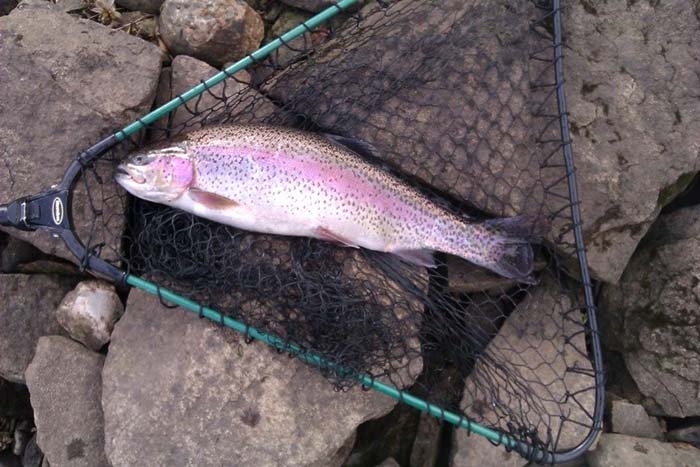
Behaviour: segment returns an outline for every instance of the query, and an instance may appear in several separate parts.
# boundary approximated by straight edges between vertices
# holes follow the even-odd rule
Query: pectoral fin
[[[189,194],[192,200],[199,203],[208,208],[220,210],[239,206],[239,203],[228,198],[215,193],[208,192],[197,188],[189,188]]]
[[[352,240],[347,239],[325,227],[316,227],[314,230],[318,238],[328,241],[336,242],[346,246],[351,247],[358,248],[358,245],[351,241]]]
[[[434,259],[433,255],[433,251],[429,250],[421,249],[415,250],[397,250],[392,252],[407,262],[421,266],[426,267],[432,268],[437,266]]]

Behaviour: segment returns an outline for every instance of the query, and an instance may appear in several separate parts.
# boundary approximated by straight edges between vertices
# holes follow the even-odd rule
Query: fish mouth
[[[128,180],[133,182],[137,184],[143,184],[146,182],[146,178],[135,170],[124,165],[119,164],[116,169],[116,174],[115,176],[117,180]]]

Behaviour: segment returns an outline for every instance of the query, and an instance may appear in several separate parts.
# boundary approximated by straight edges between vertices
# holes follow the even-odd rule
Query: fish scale
[[[532,270],[532,249],[524,233],[533,227],[533,219],[521,217],[474,222],[449,212],[391,174],[370,163],[339,142],[339,138],[287,128],[261,125],[228,125],[206,127],[188,133],[178,140],[134,155],[122,166],[117,181],[133,195],[172,206],[212,220],[255,232],[284,235],[313,237],[395,254],[411,262],[426,266],[435,266],[431,253],[438,251],[455,255],[509,277],[527,280]]]

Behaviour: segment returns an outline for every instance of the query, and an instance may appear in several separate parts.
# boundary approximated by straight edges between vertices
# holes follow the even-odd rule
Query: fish
[[[435,252],[454,255],[508,278],[528,283],[532,282],[533,260],[532,238],[538,219],[525,215],[479,221],[449,211],[394,175],[363,158],[359,153],[377,151],[367,143],[340,136],[305,131],[287,127],[256,124],[207,126],[191,131],[176,139],[136,151],[117,167],[115,178],[117,183],[135,197],[185,211],[200,217],[247,231],[277,235],[314,238],[347,246],[394,254],[409,263],[430,268],[436,267]]]

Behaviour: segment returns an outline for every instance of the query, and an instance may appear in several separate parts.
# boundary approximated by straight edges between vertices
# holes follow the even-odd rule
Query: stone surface
[[[93,21],[77,19],[63,12],[59,6],[44,1],[32,0],[23,2],[8,16],[0,18],[0,63],[4,64],[0,79],[3,97],[0,103],[0,177],[7,182],[0,184],[0,199],[7,201],[43,190],[60,180],[70,160],[88,146],[147,111],[153,102],[160,64],[160,56],[156,46],[122,32],[106,28]],[[120,250],[119,235],[123,227],[122,205],[118,198],[104,204],[102,196],[95,196],[96,207],[103,210],[109,236],[101,239],[99,230],[93,240],[96,244],[104,240],[106,252]],[[86,239],[93,217],[81,184],[77,184],[72,207],[74,221],[81,238]],[[30,241],[44,252],[75,260],[61,242],[51,238],[47,232],[31,233],[7,230],[13,235]],[[104,194],[108,199],[117,184],[109,183],[104,186]]]
[[[639,437],[663,440],[664,435],[658,420],[648,415],[643,406],[623,401],[617,400],[612,402],[612,408],[611,413],[612,423],[611,428],[612,432]]]
[[[328,0],[280,0],[285,4],[308,11],[313,12],[317,12],[334,4],[338,1]]]
[[[137,11],[141,11],[149,13],[159,13],[162,3],[163,5],[164,0],[116,0],[116,4],[127,9]]]
[[[441,420],[425,412],[421,412],[419,423],[410,458],[410,464],[413,466],[435,466],[438,459],[442,426]]]
[[[121,316],[123,312],[123,306],[113,285],[100,281],[82,281],[73,290],[66,295],[55,312],[57,320],[73,339],[82,343],[92,350],[98,351],[108,342],[115,323]]]
[[[0,377],[15,382],[24,383],[24,372],[33,357],[38,339],[42,336],[64,333],[55,316],[55,309],[65,295],[75,284],[77,280],[65,277],[42,275],[0,274],[0,297],[3,297],[3,303],[0,309]]]
[[[539,154],[534,139],[539,130],[528,108],[531,103],[530,80],[528,54],[535,48],[529,26],[533,11],[529,3],[495,2],[465,2],[461,0],[446,0],[437,6],[428,2],[399,1],[392,5],[389,12],[376,10],[377,4],[369,4],[359,14],[363,19],[357,27],[341,28],[336,38],[319,47],[313,59],[292,64],[263,87],[269,95],[335,133],[367,141],[377,149],[377,155],[409,175],[485,211],[500,215],[534,211],[543,203]]]
[[[239,59],[256,50],[262,41],[264,33],[263,20],[244,0],[166,0],[162,6],[159,21],[159,26],[161,37],[173,55],[190,55],[213,65],[220,66],[227,62]]]
[[[67,338],[59,336],[47,336],[40,339],[37,346],[36,355],[27,369],[26,376],[34,410],[37,429],[37,443],[52,466],[72,466],[99,467],[108,465],[104,452],[104,420],[100,404],[101,392],[101,373],[104,362],[104,357],[88,350]]]
[[[700,206],[682,209],[660,217],[637,250],[629,264],[618,286],[605,287],[602,292],[599,309],[600,327],[604,341],[610,349],[622,352],[627,367],[641,393],[655,403],[656,407],[646,407],[651,414],[684,417],[700,415],[700,289]]]
[[[335,392],[331,384],[315,369],[275,351],[262,343],[244,344],[242,336],[197,318],[196,314],[179,309],[164,309],[155,297],[135,289],[130,294],[125,314],[115,328],[103,375],[103,400],[107,455],[113,465],[219,465],[236,458],[236,465],[316,465],[332,457],[354,434],[356,426],[364,421],[385,414],[395,405],[395,401],[357,387],[345,393]]]
[[[696,97],[700,82],[700,58],[696,52],[700,48],[699,19],[694,0],[675,0],[664,2],[631,2],[624,0],[612,0],[605,2],[573,2],[563,10],[563,28],[567,45],[564,61],[568,106],[589,265],[596,276],[607,282],[617,283],[637,245],[663,207],[685,188],[700,167],[700,116]]]
[[[479,422],[506,430],[508,421],[526,420],[539,434],[542,439],[546,439],[547,428],[558,434],[557,451],[577,446],[589,432],[594,405],[594,384],[589,360],[585,357],[586,345],[582,327],[575,314],[565,314],[572,307],[570,298],[562,294],[558,286],[548,280],[531,291],[530,295],[519,303],[476,363],[474,370],[466,379],[463,399],[460,405],[467,415]],[[525,466],[527,461],[514,452],[508,453],[502,446],[496,447],[483,437],[476,435],[467,436],[467,430],[455,430],[451,466]],[[562,423],[560,419],[562,415],[568,419]]]
[[[30,243],[18,239],[13,237],[9,237],[6,247],[0,253],[0,270],[4,273],[10,273],[17,272],[19,267],[24,263],[32,262],[42,258],[44,254]]]
[[[189,101],[186,108],[182,106],[173,111],[168,122],[160,124],[176,130],[189,129],[214,122],[231,121],[245,123],[261,121],[279,110],[271,101],[249,86],[250,76],[245,69],[226,81],[225,96],[222,84],[215,86],[208,92],[203,93],[201,97]],[[174,58],[170,70],[164,70],[161,76],[156,104],[160,105],[183,93],[219,71],[204,62],[189,56],[181,55]],[[164,138],[164,133],[153,133],[153,139]]]
[[[387,458],[387,459],[377,466],[378,467],[400,467],[400,466],[396,460],[392,458]]]
[[[41,467],[43,461],[45,456],[39,447],[36,440],[38,435],[34,434],[30,440],[22,456],[22,467]]]
[[[662,466],[685,467],[695,467],[700,466],[700,450],[694,448],[687,445],[666,443],[646,438],[639,438],[618,434],[606,434],[601,435],[597,448],[587,453],[587,461],[590,467],[658,467]]]
[[[700,448],[700,424],[698,425],[690,426],[682,428],[675,429],[668,432],[667,437],[669,441],[673,441],[682,442],[694,445],[695,447]]]

